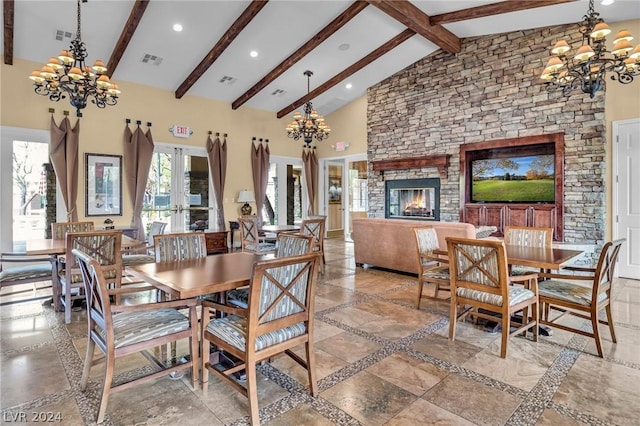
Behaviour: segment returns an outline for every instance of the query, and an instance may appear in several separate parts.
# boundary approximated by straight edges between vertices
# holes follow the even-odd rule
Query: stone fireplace
[[[411,179],[389,180],[385,182],[385,217],[395,219],[433,220],[437,221],[440,220],[440,178],[425,178],[423,179]]]

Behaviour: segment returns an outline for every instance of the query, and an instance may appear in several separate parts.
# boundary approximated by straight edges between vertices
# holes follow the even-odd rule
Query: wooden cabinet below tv
[[[496,226],[497,230],[494,236],[503,236],[505,226],[515,226],[548,227],[554,230],[553,240],[562,241],[562,228],[557,226],[557,208],[555,204],[523,204],[501,203],[466,203],[463,210],[463,216],[462,221],[477,226]]]

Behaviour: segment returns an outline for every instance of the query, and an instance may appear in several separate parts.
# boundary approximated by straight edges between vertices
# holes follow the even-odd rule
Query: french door
[[[153,221],[159,221],[168,223],[165,232],[201,231],[215,228],[216,218],[213,190],[210,184],[210,177],[208,160],[204,148],[183,147],[161,144],[156,144],[153,156],[147,183],[142,215],[143,221],[147,230]]]
[[[303,217],[306,216],[308,201],[303,173],[302,160],[297,158],[271,156],[270,161],[269,175],[265,201],[264,201],[262,213],[264,224],[291,225],[300,223]]]

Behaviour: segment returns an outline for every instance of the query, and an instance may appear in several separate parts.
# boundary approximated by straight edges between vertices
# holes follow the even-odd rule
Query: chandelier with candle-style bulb
[[[572,47],[564,40],[558,41],[551,50],[552,55],[540,77],[546,81],[548,91],[562,90],[565,95],[569,95],[575,90],[579,89],[593,98],[596,92],[603,88],[607,73],[611,74],[611,80],[626,84],[632,82],[635,76],[640,75],[640,44],[634,48],[631,44],[633,37],[628,30],[623,29],[616,35],[611,53],[607,50],[605,38],[611,31],[606,23],[594,9],[594,1],[590,0],[588,12],[583,18],[579,30],[582,35],[582,45],[573,56],[567,55]]]
[[[314,138],[318,141],[322,141],[328,137],[331,130],[324,120],[324,117],[312,108],[312,103],[309,101],[304,104],[304,115],[297,111],[294,113],[292,122],[288,124],[286,128],[288,137],[292,138],[297,141],[302,138],[307,147],[310,145]],[[310,91],[310,78],[314,73],[308,70],[303,73],[307,76],[308,84],[308,95]]]
[[[55,102],[68,97],[71,105],[75,108],[78,117],[82,117],[81,110],[85,108],[89,100],[99,108],[116,105],[120,91],[117,85],[111,82],[107,74],[107,69],[102,60],[96,60],[92,68],[84,64],[87,57],[87,51],[84,43],[81,39],[81,9],[80,0],[77,0],[77,31],[75,37],[72,41],[69,50],[62,50],[57,57],[51,57],[47,63],[39,70],[33,71],[30,76],[35,88],[35,93],[44,96],[48,96],[50,100]]]

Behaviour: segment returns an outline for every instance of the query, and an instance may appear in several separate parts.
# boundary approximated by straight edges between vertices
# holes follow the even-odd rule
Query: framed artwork
[[[85,153],[85,216],[122,216],[122,155],[110,155],[89,153]]]

